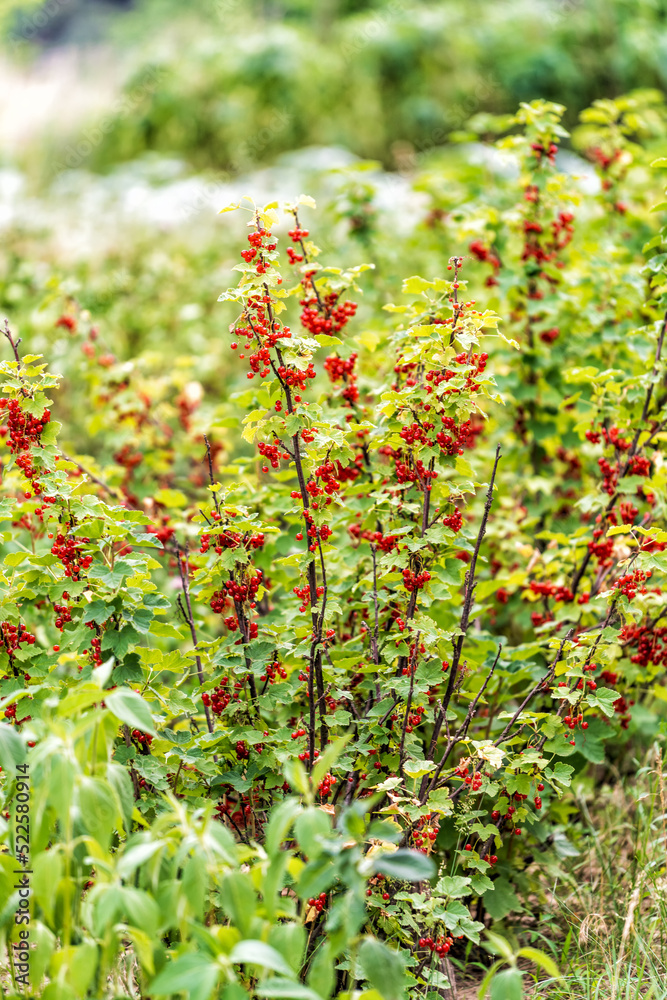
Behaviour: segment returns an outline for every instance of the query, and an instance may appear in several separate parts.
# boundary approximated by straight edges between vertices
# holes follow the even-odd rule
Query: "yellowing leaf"
[[[186,506],[188,502],[185,494],[178,490],[172,489],[160,489],[153,495],[156,502],[169,508],[181,507]]]
[[[418,295],[429,289],[434,289],[434,281],[429,281],[419,276],[413,276],[403,280],[402,291],[406,294]]]

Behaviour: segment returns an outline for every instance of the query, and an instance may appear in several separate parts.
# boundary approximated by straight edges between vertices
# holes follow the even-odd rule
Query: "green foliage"
[[[112,37],[127,69],[124,93],[105,116],[90,122],[87,131],[94,136],[91,162],[100,170],[150,151],[179,156],[196,167],[235,174],[272,160],[277,154],[307,145],[341,145],[361,156],[400,168],[442,144],[474,114],[511,114],[518,103],[539,96],[566,104],[574,121],[578,112],[597,99],[641,87],[664,87],[665,0],[589,0],[585,3],[551,0],[536,5],[526,0],[510,0],[500,5],[454,0],[407,3],[389,0],[374,3],[250,2],[206,0],[186,5],[144,0],[118,22]],[[74,133],[50,152],[49,167],[66,167],[80,137]],[[19,21],[9,35],[10,45],[23,38]],[[27,40],[34,39],[33,18],[28,18]]]
[[[524,960],[558,976],[543,949],[507,943],[504,925],[546,894],[543,877],[580,849],[571,795],[593,766],[627,768],[634,749],[664,727],[665,479],[661,450],[666,422],[663,349],[667,300],[664,205],[651,213],[666,115],[658,94],[647,92],[592,106],[571,139],[590,162],[588,186],[563,173],[556,153],[567,136],[559,104],[525,103],[511,120],[473,120],[469,129],[500,136],[486,153],[513,166],[489,186],[485,167],[461,173],[458,209],[434,170],[416,181],[429,202],[428,225],[368,263],[330,260],[303,226],[314,201],[229,206],[248,223],[235,286],[219,295],[221,323],[173,333],[185,355],[166,371],[147,332],[144,352],[119,339],[117,357],[99,345],[95,318],[54,285],[36,332],[55,321],[68,394],[31,349],[31,310],[18,309],[22,344],[7,326],[8,360],[2,361],[2,549],[0,747],[5,877],[18,860],[16,833],[30,771],[33,991],[47,998],[126,995],[214,997],[347,997],[357,990],[389,1000],[445,989],[452,966],[486,943],[501,956],[482,986],[494,997],[521,995]],[[16,940],[11,891],[0,917],[3,944]],[[387,241],[378,216],[362,240],[365,251]],[[394,270],[411,246],[422,247],[396,280]]]

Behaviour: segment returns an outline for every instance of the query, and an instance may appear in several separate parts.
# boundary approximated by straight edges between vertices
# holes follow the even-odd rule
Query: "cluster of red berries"
[[[317,297],[304,298],[300,303],[302,309],[300,320],[304,328],[315,336],[323,334],[329,335],[341,331],[354,316],[357,310],[357,303],[350,300],[340,302],[340,292],[331,292],[318,301]],[[305,276],[312,281],[312,275]]]
[[[358,401],[359,393],[356,375],[354,371],[358,355],[355,351],[348,359],[343,359],[336,355],[331,355],[325,359],[324,366],[333,384],[342,381],[346,384],[342,393],[342,397],[348,405],[352,406]]]
[[[443,518],[443,525],[449,528],[456,533],[460,531],[463,525],[463,516],[461,511],[456,507],[453,513]]]
[[[222,553],[223,549],[234,549],[242,545],[248,549],[256,550],[262,548],[265,542],[265,537],[263,532],[248,534],[242,536],[238,533],[227,530],[224,530],[216,534],[202,533],[200,551],[203,554],[207,552],[213,542],[214,551],[218,554]],[[216,511],[212,516],[216,519]]]
[[[23,411],[19,400],[14,399],[0,398],[0,410],[6,410],[6,424],[0,428],[0,432],[4,438],[9,433],[8,444],[11,453],[18,453],[26,451],[31,447],[39,444],[41,435],[51,416],[50,410],[45,409],[41,416],[37,417]]]
[[[650,476],[651,460],[644,456],[635,455],[631,458],[628,470],[631,475],[644,476]]]
[[[462,455],[465,448],[474,448],[477,436],[482,432],[483,424],[478,424],[471,420],[465,420],[459,427],[451,417],[442,416],[443,430],[436,435],[436,440],[443,452],[447,455]]]
[[[284,384],[290,388],[296,389],[300,392],[304,391],[308,380],[312,380],[317,376],[312,362],[310,362],[304,371],[293,365],[281,365],[277,368],[277,372]],[[298,403],[299,400],[295,398]]]
[[[270,355],[269,348],[261,345],[255,353],[251,354],[248,360],[251,370],[247,375],[247,379],[252,379],[254,375],[259,373],[261,377],[265,377],[269,374],[270,362]]]
[[[304,261],[304,254],[299,254],[291,247],[287,247],[286,251],[288,259],[290,266]]]
[[[21,644],[33,645],[36,641],[36,636],[29,632],[26,626],[22,622],[17,626],[9,622],[0,623],[0,640],[11,657]]]
[[[662,665],[667,664],[667,626],[655,625],[651,626],[631,623],[622,627],[619,638],[624,645],[636,648],[636,652],[629,657],[632,662],[646,668],[649,664]],[[610,684],[616,683],[610,680]]]
[[[563,719],[564,724],[571,730],[575,730],[578,724],[582,730],[588,729],[588,722],[585,721],[582,713],[581,712],[576,715],[565,715]]]
[[[54,602],[53,608],[57,616],[55,620],[55,627],[61,631],[63,630],[65,624],[71,621],[71,610],[67,605],[63,604],[62,605]],[[69,599],[69,595],[65,592],[63,595],[63,599],[65,600]]]
[[[229,704],[231,700],[231,696],[229,690],[229,678],[225,676],[218,685],[209,692],[202,693],[202,701],[205,706],[210,707],[214,715],[219,716]]]
[[[266,666],[265,671],[260,677],[260,681],[272,684],[281,679],[286,679],[287,675],[285,668],[281,664],[275,661]]]
[[[521,258],[524,261],[532,260],[541,265],[555,260],[558,255],[568,244],[572,240],[574,233],[573,221],[574,217],[571,212],[561,211],[551,225],[550,239],[543,246],[540,237],[544,232],[543,226],[535,220],[525,220],[523,225],[525,240]],[[543,298],[542,293],[533,293],[532,298]]]
[[[229,795],[232,791],[231,786],[226,786],[227,790],[224,800],[220,799],[215,808],[215,814],[216,818],[223,822],[227,817],[237,826],[242,823],[245,825],[252,815],[252,809],[248,797],[244,795],[240,795],[237,800],[229,800]]]
[[[409,456],[407,461],[396,460],[395,469],[397,480],[400,483],[412,482],[420,489],[427,492],[431,492],[432,486],[429,481],[437,479],[438,474],[435,470],[431,470],[426,467],[421,459],[414,461]],[[389,454],[393,457],[397,457],[399,453],[394,452],[389,446],[378,449],[380,454]]]
[[[488,277],[485,283],[488,288],[498,284],[497,275],[501,265],[498,256],[490,248],[486,247],[482,240],[474,240],[469,245],[469,250],[478,261],[487,263],[493,268],[493,274]]]
[[[481,786],[482,778],[481,772],[475,771],[471,774],[470,767],[468,762],[469,758],[463,758],[453,772],[455,777],[463,778],[466,784],[473,786],[473,790],[477,790]],[[443,670],[445,670],[445,666],[443,662]],[[447,663],[447,668],[449,667],[449,663]]]
[[[552,165],[555,161],[555,157],[558,151],[558,146],[551,142],[548,147],[538,142],[533,142],[530,147],[535,157],[539,162],[545,155]]]
[[[164,544],[166,544],[175,533],[175,528],[170,526],[168,517],[164,517],[160,525],[151,524],[146,526],[146,532],[155,535],[156,538]]]
[[[307,490],[311,496],[317,496],[325,494],[331,498],[340,488],[340,482],[337,477],[340,464],[328,461],[315,468],[314,473],[315,477],[322,480],[321,486],[310,481],[307,485]]]
[[[453,945],[455,939],[448,934],[444,937],[441,935],[434,939],[430,936],[426,937],[421,937],[418,942],[418,949],[428,949],[442,957],[446,956]]]
[[[271,464],[272,468],[277,469],[281,459],[285,460],[289,459],[289,454],[283,451],[279,446],[270,444],[263,442],[258,442],[258,452]],[[262,472],[268,472],[268,467],[264,466]]]
[[[90,653],[91,659],[94,666],[100,666],[102,662],[101,643],[102,639],[98,636],[94,636],[91,640],[91,649],[82,651],[85,653]],[[94,622],[86,623],[91,630],[95,630],[96,626]]]
[[[529,588],[531,592],[538,594],[545,597],[552,597],[557,601],[567,603],[574,601],[574,595],[570,587],[566,585],[556,585],[555,583],[548,581],[541,582],[537,581],[531,581]]]
[[[484,352],[480,354],[461,352],[454,359],[456,363],[473,369],[467,373],[463,389],[451,387],[444,391],[443,395],[458,394],[463,391],[475,392],[480,390],[480,385],[476,380],[485,370],[488,360],[488,354]],[[426,381],[432,381],[436,388],[442,381],[449,382],[459,373],[447,368],[442,374],[432,371],[426,373]],[[427,394],[432,390],[427,385]]]
[[[623,524],[633,524],[638,513],[638,509],[631,501],[622,501],[619,505],[619,514]],[[610,513],[614,514],[614,522],[616,521],[615,512],[613,511]]]
[[[553,343],[559,337],[560,333],[559,327],[552,327],[540,332],[539,337],[542,342],[549,344]]]
[[[593,540],[588,543],[588,548],[592,555],[596,557],[600,566],[605,568],[612,565],[612,556],[614,544],[614,537],[603,537],[605,533],[603,528],[596,528],[593,532]]]
[[[38,481],[33,480],[37,473],[32,460],[31,452],[24,452],[17,457],[16,464],[22,471],[26,479],[31,480],[30,484],[34,491],[38,496],[41,492],[41,486]]]
[[[647,587],[643,586],[644,581],[652,575],[650,570],[646,571],[636,570],[632,573],[626,574],[616,580],[614,586],[618,591],[626,596],[631,600],[636,596],[637,591],[644,595],[647,591]]]
[[[277,244],[268,242],[272,237],[272,233],[261,227],[259,230],[248,235],[248,241],[250,244],[250,248],[241,252],[242,258],[248,263],[254,262],[257,258],[256,272],[260,274],[266,273],[269,270],[269,266],[264,257],[264,253],[275,251]]]
[[[629,708],[635,704],[634,700],[627,701],[623,696],[621,696],[613,702],[614,711],[621,716],[619,721],[622,729],[627,729],[631,720],[631,717],[629,713]]]
[[[153,740],[153,736],[149,734],[144,733],[137,729],[133,729],[131,732],[131,736],[132,740],[136,742],[145,747],[149,747]]]
[[[378,548],[383,552],[388,553],[394,550],[400,551],[399,536],[392,534],[383,535],[381,531],[373,531],[369,529],[362,530],[360,525],[355,523],[348,527],[348,532],[356,539],[361,539],[367,541]]]
[[[413,732],[414,728],[421,725],[426,710],[425,706],[418,706],[407,716],[406,732],[409,733]],[[403,673],[409,673],[409,669],[405,667]]]
[[[318,792],[322,798],[326,798],[330,792],[337,779],[329,773],[327,773],[318,786]]]
[[[228,580],[223,583],[223,591],[215,592],[209,604],[214,612],[220,613],[224,610],[226,599],[229,598],[238,603],[250,602],[251,607],[254,607],[254,601],[258,590],[263,581],[263,571],[258,569],[253,576],[247,576],[242,580]]]
[[[317,897],[312,897],[307,900],[308,906],[317,910],[318,914],[322,912],[325,906],[327,898],[327,894],[323,892]]]
[[[410,593],[422,589],[431,578],[431,574],[427,571],[422,571],[416,574],[408,568],[402,570],[403,584],[406,591]]]
[[[301,613],[307,612],[310,598],[309,584],[305,584],[303,587],[295,586],[293,589],[293,593],[298,597],[299,597],[302,603],[299,609]],[[317,586],[317,596],[319,597],[324,594],[324,586]]]
[[[423,853],[428,853],[432,850],[439,831],[439,822],[437,814],[427,814],[420,818],[413,832],[413,842],[415,847]]]
[[[603,477],[602,488],[604,492],[611,496],[615,493],[619,475],[617,467],[613,466],[603,455],[598,460],[598,464]]]
[[[82,538],[78,541],[72,536],[58,533],[53,543],[51,551],[62,563],[64,570],[64,575],[74,581],[78,581],[83,573],[89,568],[94,557],[81,554],[83,547],[90,542],[90,538]],[[48,537],[53,537],[51,533]]]
[[[428,431],[434,428],[435,424],[425,421],[422,424],[415,422],[402,428],[400,432],[400,436],[405,443],[409,445],[413,445],[417,443],[427,445],[433,445],[432,441],[428,436]]]

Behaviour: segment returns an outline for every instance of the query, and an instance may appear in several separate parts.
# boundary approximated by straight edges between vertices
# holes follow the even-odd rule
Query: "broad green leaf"
[[[382,873],[392,878],[415,882],[431,879],[435,875],[436,867],[433,861],[428,857],[420,852],[406,849],[400,849],[394,852],[382,852],[373,857],[372,869],[374,873]]]
[[[264,967],[289,978],[294,977],[294,971],[285,959],[271,946],[259,940],[246,939],[235,946],[230,955],[230,960],[234,963],[250,964]]]
[[[405,967],[401,958],[395,951],[379,940],[369,937],[364,940],[359,948],[358,959],[360,967],[364,976],[368,981],[380,994],[384,1000],[400,1000],[404,997]]]
[[[145,733],[156,735],[150,710],[142,697],[130,688],[123,687],[105,694],[105,704],[112,714],[122,722]]]
[[[4,771],[12,775],[16,774],[16,770],[17,766],[23,765],[26,759],[26,747],[24,738],[19,734],[13,726],[3,722],[0,725],[0,763]]]

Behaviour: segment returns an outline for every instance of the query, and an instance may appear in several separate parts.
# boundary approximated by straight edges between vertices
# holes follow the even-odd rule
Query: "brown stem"
[[[176,559],[177,563],[187,610],[187,620],[195,651],[198,643],[190,599],[188,575],[187,554],[185,555],[186,563],[186,569],[184,570],[180,547],[177,542],[176,547],[177,556]],[[195,652],[195,661],[200,685],[203,685],[205,680],[200,655]],[[208,705],[204,705],[205,715],[209,733],[213,733],[214,729]]]
[[[461,634],[454,642],[453,655],[448,684],[442,704],[440,715],[440,723],[436,728],[432,742],[433,752],[442,721],[445,717],[455,686],[463,645],[469,624],[469,619],[474,597],[476,565],[487,524],[493,500],[493,492],[496,474],[501,454],[500,445],[497,446],[496,453],[482,518],[469,568],[465,580],[465,593],[459,626]]]
[[[19,337],[15,342],[10,330],[8,320],[5,318],[3,332],[9,343],[12,349],[16,362],[20,367],[21,359],[18,350],[18,346],[23,341]]]

